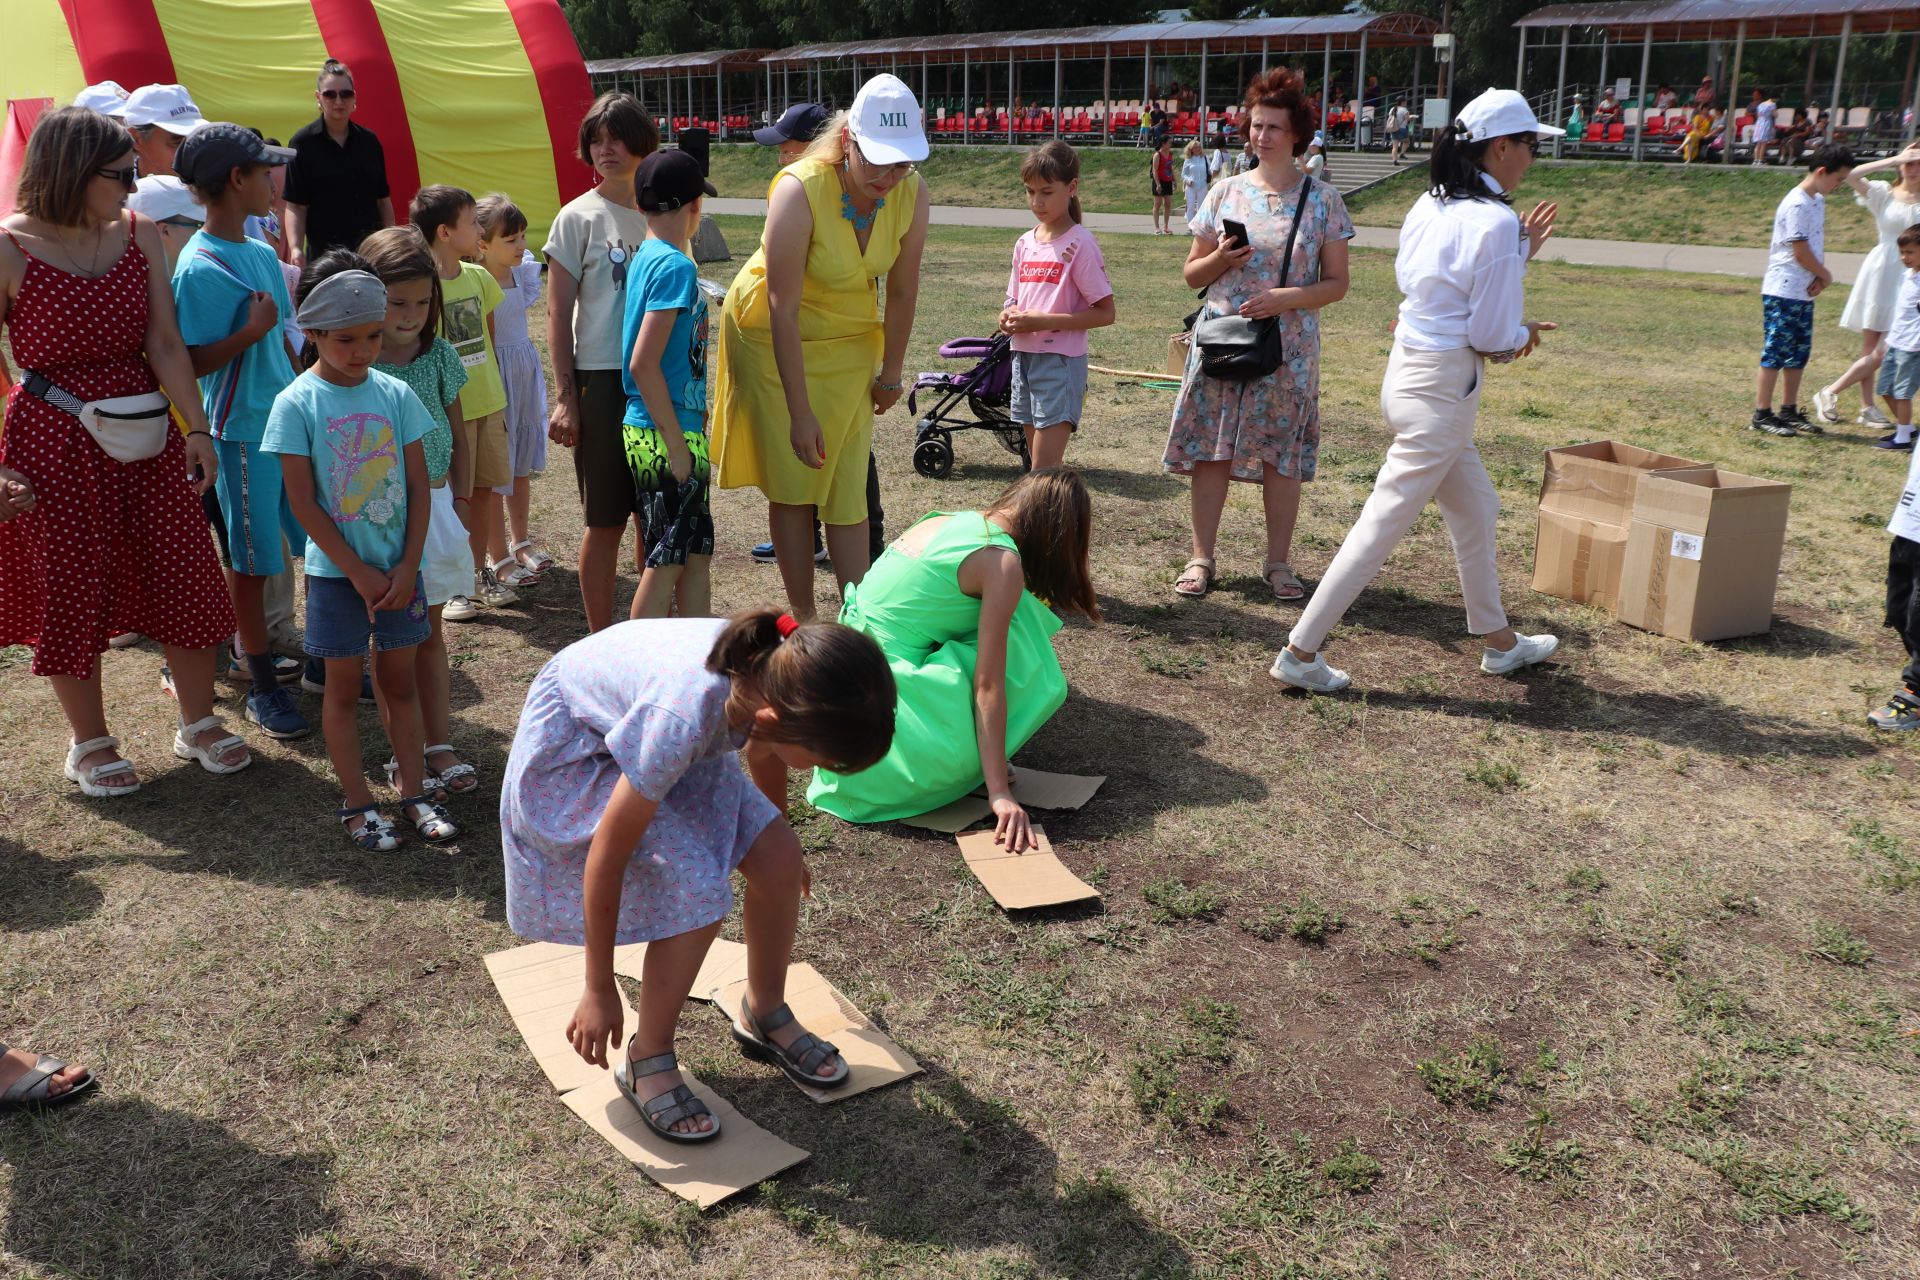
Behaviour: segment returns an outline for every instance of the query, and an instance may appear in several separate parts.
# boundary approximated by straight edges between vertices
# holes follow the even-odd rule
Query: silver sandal
[[[720,1137],[721,1127],[719,1119],[703,1101],[682,1083],[642,1101],[636,1094],[633,1081],[638,1078],[678,1068],[677,1056],[670,1052],[635,1061],[624,1051],[614,1070],[615,1081],[620,1091],[636,1109],[649,1129],[661,1137],[676,1143],[693,1144],[708,1142]],[[707,1131],[679,1132],[672,1127],[676,1124],[702,1117],[710,1117],[713,1126]]]
[[[435,844],[453,840],[459,836],[461,830],[449,817],[444,809],[422,795],[400,799],[399,811],[414,827],[417,833],[428,843]],[[417,812],[424,809],[424,814]]]
[[[212,774],[221,775],[236,773],[249,767],[254,761],[249,751],[238,763],[225,763],[220,757],[237,747],[243,750],[247,747],[245,740],[234,734],[218,739],[209,747],[203,748],[197,745],[196,739],[201,733],[223,727],[217,717],[210,715],[190,725],[183,721],[177,730],[172,750],[175,756],[184,760],[196,760],[204,770]]]
[[[120,745],[119,739],[111,736],[101,736],[84,741],[71,743],[66,759],[63,772],[67,779],[78,784],[85,795],[95,798],[108,798],[135,793],[141,785],[137,778],[130,786],[109,786],[101,784],[100,779],[121,774],[135,774],[135,766],[123,758],[101,765],[89,766],[83,770],[78,762],[87,755],[104,750],[113,750],[117,755]]]
[[[798,1084],[820,1089],[832,1089],[846,1082],[850,1069],[843,1056],[837,1074],[826,1078],[815,1073],[820,1064],[840,1053],[836,1046],[809,1033],[803,1033],[788,1046],[782,1047],[768,1038],[767,1032],[781,1028],[795,1021],[790,1007],[784,1002],[760,1020],[753,1014],[749,1000],[743,999],[741,1012],[746,1021],[745,1027],[738,1023],[732,1025],[732,1037],[747,1056],[772,1063]]]

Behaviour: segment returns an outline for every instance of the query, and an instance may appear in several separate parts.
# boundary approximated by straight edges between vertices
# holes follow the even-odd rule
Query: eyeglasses
[[[1529,135],[1520,140],[1522,145],[1526,147],[1531,156],[1537,158],[1541,148],[1541,138],[1537,135]]]
[[[136,187],[139,171],[137,162],[124,168],[113,169],[107,168],[99,168],[95,170],[95,175],[110,179],[122,186],[131,189]]]
[[[876,164],[867,158],[857,142],[852,142],[852,150],[866,167],[903,177],[913,172],[916,166],[913,162],[900,162],[888,165],[882,165]]]
[[[321,96],[325,99],[329,100],[350,101],[355,99],[356,91],[351,88],[341,90],[321,90]]]

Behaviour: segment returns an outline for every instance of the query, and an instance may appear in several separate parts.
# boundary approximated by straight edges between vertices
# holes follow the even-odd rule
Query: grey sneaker
[[[1878,407],[1870,405],[1862,409],[1855,420],[1858,425],[1879,426],[1883,427],[1893,425],[1892,421]]]
[[[1517,643],[1505,652],[1490,647],[1484,648],[1480,669],[1488,675],[1504,675],[1543,661],[1555,653],[1560,645],[1557,637],[1547,634],[1529,636],[1522,634],[1517,637]]]
[[[1838,424],[1840,419],[1836,393],[1827,388],[1821,388],[1813,393],[1812,398],[1816,417],[1821,421],[1828,424]]]
[[[1913,700],[1920,695],[1904,690],[1891,696],[1887,703],[1868,714],[1867,721],[1872,727],[1884,730],[1901,731],[1920,729],[1920,704]]]
[[[1270,669],[1270,675],[1283,684],[1312,692],[1329,693],[1343,690],[1351,684],[1350,676],[1344,671],[1330,666],[1320,654],[1310,663],[1304,662],[1294,655],[1290,648],[1283,647]]]
[[[501,582],[491,567],[480,571],[478,576],[477,593],[480,602],[490,607],[496,607],[514,604],[519,600],[518,593]]]

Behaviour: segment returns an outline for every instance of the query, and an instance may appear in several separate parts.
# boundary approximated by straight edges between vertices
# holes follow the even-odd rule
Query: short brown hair
[[[30,136],[18,178],[15,200],[16,209],[44,222],[60,226],[79,226],[84,220],[86,190],[99,168],[133,151],[133,139],[125,126],[85,107],[63,107],[41,113]]]
[[[1920,223],[1908,227],[1899,234],[1896,241],[1897,247],[1904,247],[1920,245]]]
[[[426,242],[416,228],[409,224],[383,229],[372,233],[361,242],[358,252],[369,270],[385,284],[390,286],[424,278],[432,281],[429,309],[422,328],[423,352],[432,346],[434,337],[439,332],[443,305],[443,296],[437,265]]]
[[[715,641],[706,664],[709,671],[744,683],[777,714],[777,726],[764,735],[769,739],[801,746],[826,761],[834,771],[852,773],[870,767],[888,755],[894,735],[896,696],[894,677],[884,653],[871,637],[838,623],[808,622],[781,636],[782,613],[765,609],[735,614]]]
[[[525,232],[530,224],[523,211],[504,193],[492,193],[480,198],[476,205],[476,215],[484,239],[489,240]]]
[[[1102,618],[1090,574],[1091,498],[1079,471],[1065,467],[1051,467],[1030,472],[1007,489],[988,510],[1006,515],[1010,533],[1018,549],[1028,590],[1045,603],[1068,612],[1079,612],[1096,623]]]
[[[414,197],[409,207],[409,220],[429,246],[435,243],[438,229],[456,224],[463,210],[477,207],[477,202],[470,192],[450,185],[436,184],[421,188]]]
[[[329,56],[324,62],[322,67],[316,78],[316,90],[318,90],[326,78],[333,76],[345,77],[352,86],[354,78],[348,66],[343,62]]]
[[[579,131],[577,157],[591,167],[591,149],[595,136],[602,134],[622,142],[633,157],[642,158],[660,148],[658,125],[638,100],[624,92],[610,91],[598,96],[582,120]]]
[[[1318,125],[1317,116],[1302,92],[1300,78],[1295,72],[1283,67],[1275,67],[1259,75],[1249,84],[1243,102],[1244,109],[1250,114],[1253,108],[1262,106],[1287,112],[1292,138],[1292,153],[1296,158],[1306,150]]]

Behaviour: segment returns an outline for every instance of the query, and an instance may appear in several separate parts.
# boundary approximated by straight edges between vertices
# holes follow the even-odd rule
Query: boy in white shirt
[[[1903,230],[1896,242],[1902,264],[1907,268],[1895,306],[1893,326],[1886,335],[1887,352],[1879,371],[1876,391],[1884,398],[1895,425],[1895,433],[1876,442],[1875,447],[1888,450],[1913,451],[1915,435],[1912,419],[1913,400],[1920,387],[1920,225]]]
[[[1831,144],[1819,147],[1808,156],[1808,175],[1779,203],[1774,220],[1767,267],[1762,286],[1765,333],[1757,380],[1757,401],[1749,429],[1780,437],[1822,433],[1821,428],[1807,420],[1796,404],[1801,378],[1811,353],[1814,300],[1832,281],[1832,274],[1824,265],[1824,199],[1845,180],[1855,161],[1849,149]],[[1784,369],[1783,405],[1777,415],[1772,407],[1775,384]]]

